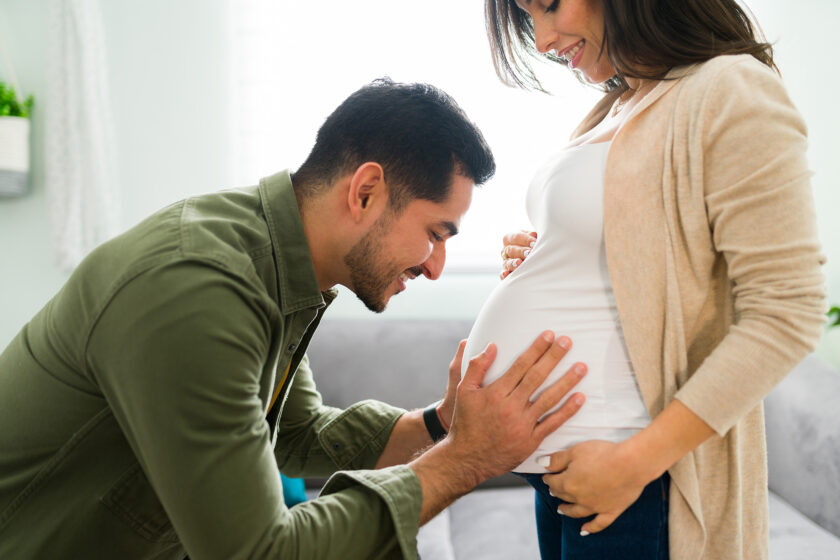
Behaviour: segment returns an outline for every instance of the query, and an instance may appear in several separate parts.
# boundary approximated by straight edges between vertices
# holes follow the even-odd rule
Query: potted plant
[[[22,101],[18,96],[14,88],[0,81],[0,196],[18,196],[24,194],[27,190],[29,166],[29,135],[30,125],[29,116],[33,102],[31,95]]]

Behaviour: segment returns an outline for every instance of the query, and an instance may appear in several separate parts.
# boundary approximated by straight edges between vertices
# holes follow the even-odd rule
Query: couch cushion
[[[815,355],[810,355],[765,398],[765,411],[767,434],[769,486],[771,490],[819,524],[836,535],[840,535],[840,431],[837,420],[840,403],[840,374]]]
[[[308,352],[315,382],[326,404],[343,408],[361,400],[372,398],[409,409],[423,407],[443,397],[448,379],[448,366],[457,349],[459,341],[469,334],[471,321],[413,320],[330,320],[327,315],[314,334]]]
[[[450,511],[444,510],[443,512],[431,520],[419,530],[417,537],[418,554],[421,560],[456,560],[452,539],[450,521]]]
[[[835,536],[806,517],[776,494],[771,492],[769,501],[770,511],[770,560],[833,560],[840,559],[840,537]]]
[[[512,488],[492,488],[475,491],[459,499],[449,509],[451,530],[456,560],[472,559],[491,560],[540,560],[534,511],[534,491],[529,487],[514,487]]]

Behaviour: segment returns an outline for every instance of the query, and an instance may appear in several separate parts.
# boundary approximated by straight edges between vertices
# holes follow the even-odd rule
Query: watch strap
[[[423,419],[428,432],[431,438],[435,443],[446,437],[448,432],[443,426],[437,412],[437,408],[441,402],[436,402],[423,409]]]

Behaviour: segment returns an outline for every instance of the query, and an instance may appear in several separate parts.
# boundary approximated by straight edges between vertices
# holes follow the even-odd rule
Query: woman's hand
[[[587,534],[598,532],[607,527],[638,498],[646,485],[661,476],[676,462],[715,434],[714,430],[678,399],[674,399],[648,426],[632,437],[618,444],[597,440],[587,441],[539,460],[551,460],[546,466],[552,473],[542,477],[553,495],[570,503],[559,508],[562,513],[577,518],[596,515],[594,519],[584,524],[581,529]]]
[[[585,536],[605,529],[623,512],[638,499],[646,485],[656,478],[648,479],[641,471],[643,457],[633,456],[625,445],[599,440],[589,440],[541,459],[550,461],[547,468],[557,474],[548,474],[543,477],[552,495],[570,503],[558,507],[559,513],[575,518],[596,515],[593,519],[583,525],[581,535]]]
[[[503,269],[500,275],[501,279],[505,278],[516,268],[521,264],[528,255],[536,242],[537,236],[536,232],[524,230],[519,230],[521,231],[507,234],[503,238],[503,247],[501,253],[503,260]]]

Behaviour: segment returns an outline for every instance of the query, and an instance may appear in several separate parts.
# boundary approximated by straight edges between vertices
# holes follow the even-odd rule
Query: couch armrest
[[[840,427],[840,373],[814,355],[810,355],[765,398],[769,478],[769,488],[811,519],[836,535],[840,536]]]

